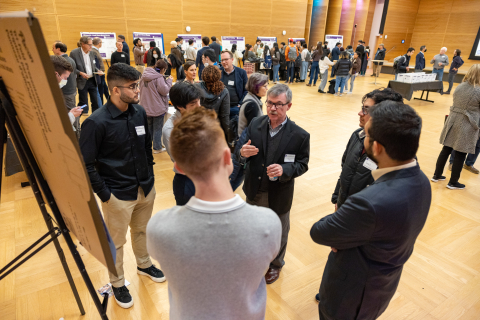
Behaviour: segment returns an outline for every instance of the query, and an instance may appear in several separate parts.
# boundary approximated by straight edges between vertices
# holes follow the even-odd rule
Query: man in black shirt
[[[80,140],[80,146],[93,189],[102,202],[102,206],[105,222],[116,248],[116,266],[117,276],[109,274],[110,280],[117,304],[124,308],[130,308],[133,304],[133,300],[125,284],[123,265],[123,246],[126,242],[127,229],[130,225],[133,250],[136,258],[138,274],[149,276],[155,282],[165,282],[164,274],[151,263],[146,244],[146,226],[152,214],[155,196],[153,166],[152,141],[148,128],[146,111],[138,104],[139,100],[139,92],[138,81],[141,75],[135,68],[123,63],[117,63],[110,67],[107,77],[110,93],[110,98],[108,102],[84,121],[82,125],[82,134]]]
[[[211,62],[217,62],[219,59],[221,51],[221,45],[216,42],[217,38],[214,36],[211,37],[212,42],[209,46],[210,48],[214,50],[216,59],[213,61]]]
[[[128,59],[128,54],[122,51],[123,46],[121,41],[116,43],[117,51],[112,53],[111,58],[111,65],[115,64],[116,63],[120,63],[129,64],[127,63]]]
[[[228,90],[230,95],[230,117],[232,117],[239,114],[240,104],[247,93],[246,86],[248,81],[248,77],[246,71],[233,65],[233,55],[231,51],[225,50],[221,54],[221,62],[222,66],[220,69],[222,73],[221,80],[225,86]]]

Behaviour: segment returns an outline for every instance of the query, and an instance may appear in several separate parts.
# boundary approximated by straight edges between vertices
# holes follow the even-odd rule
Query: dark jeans
[[[473,166],[475,163],[478,156],[480,152],[480,139],[478,139],[477,142],[475,149],[475,153],[473,154],[468,154],[466,158],[465,165],[469,166]],[[449,162],[452,164],[453,164],[455,156],[456,151],[452,151]]]
[[[293,82],[294,78],[295,66],[295,62],[289,61],[291,62],[287,62],[287,82]]]
[[[453,184],[458,182],[463,166],[466,157],[466,153],[455,151],[456,153],[452,168],[452,172],[449,184]],[[437,160],[436,165],[436,169],[434,175],[439,178],[443,173],[444,168],[449,156],[452,152],[453,148],[446,146],[444,146]]]
[[[312,63],[310,77],[309,84],[312,84],[312,80],[313,80],[314,87],[315,86],[320,72],[319,67],[319,62],[317,61],[313,61]]]
[[[98,83],[98,91],[101,98],[101,105],[103,105],[105,104],[104,99],[104,95],[107,100],[108,100],[110,95],[109,96],[108,87],[105,80],[105,75],[103,75],[98,77],[100,81]],[[99,103],[100,105],[100,102]]]
[[[447,92],[450,93],[453,86],[454,80],[455,77],[457,73],[452,71],[449,72],[448,80],[449,86]]]
[[[163,115],[155,117],[153,117],[147,116],[148,129],[152,138],[153,144],[153,149],[156,150],[161,150],[162,148],[162,131],[164,123],[164,118],[165,114],[163,114]]]
[[[92,104],[92,113],[96,111],[99,107],[99,105],[97,99],[98,95],[98,91],[94,76],[92,77],[87,80],[87,81],[83,89],[79,90],[78,89],[79,97],[79,101],[78,106],[88,105],[83,109],[83,113],[88,113],[89,109],[88,102],[88,96],[90,96],[90,100]]]
[[[191,197],[195,195],[195,187],[192,181],[185,175],[180,174],[176,173],[173,180],[173,192],[176,200],[176,204],[181,206],[186,204],[190,199]]]

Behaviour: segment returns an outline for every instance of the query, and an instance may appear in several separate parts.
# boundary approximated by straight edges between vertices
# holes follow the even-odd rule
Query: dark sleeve
[[[115,53],[116,52],[112,53],[111,57],[111,61],[110,65],[112,65],[117,62]]]
[[[243,133],[242,131],[242,137],[244,133],[245,135],[243,144],[239,146],[241,147],[235,149],[237,160],[237,161],[241,163],[245,163],[249,161],[252,157],[244,158],[241,155],[241,150],[242,146],[248,142],[250,140],[251,134],[252,123],[250,121],[250,123],[244,131]],[[237,144],[238,144],[242,142],[238,141]]]
[[[248,81],[248,77],[246,71],[242,69],[240,70],[244,71],[242,73],[242,81],[243,85],[242,86],[243,92],[241,97],[239,97],[239,102],[242,102],[244,98],[248,92],[246,89],[246,85]]]
[[[421,59],[420,54],[417,54],[416,56],[416,60],[415,65],[417,68],[417,66],[421,67]]]
[[[220,106],[219,113],[219,119],[227,141],[231,141],[230,136],[230,131],[229,127],[230,121],[230,98],[229,94],[228,89],[225,88],[226,94],[223,99]]]
[[[78,76],[81,71],[77,69],[77,65],[74,66],[76,67],[73,67],[74,70],[77,76]],[[76,62],[74,58],[73,56],[72,58],[72,53],[70,53],[70,57],[75,63],[76,65]]]
[[[103,140],[104,134],[104,130],[98,126],[95,122],[87,118],[83,123],[81,127],[82,131],[82,134],[79,141],[80,147],[93,190],[98,195],[102,202],[110,200],[111,192],[105,184],[104,180],[96,170],[95,165],[99,149]]]
[[[247,123],[250,124],[252,120],[256,117],[260,116],[259,113],[259,109],[256,103],[252,101],[250,103],[249,101],[245,107],[245,109],[244,114],[247,119]]]
[[[333,195],[332,193],[332,198],[331,202],[334,204],[336,204],[338,200],[338,196],[340,187],[340,176],[338,180]],[[352,137],[351,137],[348,142],[341,161],[341,167],[343,171],[343,167],[346,160],[349,148],[352,141]]]
[[[367,200],[357,194],[351,196],[341,207],[338,211],[323,218],[312,226],[310,233],[312,240],[317,243],[323,245],[333,247],[339,250],[349,249],[363,245],[370,239],[375,229],[375,225],[376,221],[374,208]]]
[[[407,57],[403,56],[403,61],[402,63],[398,63],[398,69],[404,71],[406,71],[406,68],[408,64],[406,64],[406,58]]]
[[[199,67],[202,60],[201,59],[202,54],[201,53],[201,49],[197,51],[196,64],[197,69]]]
[[[308,169],[309,156],[310,148],[310,135],[307,133],[303,141],[302,142],[297,154],[295,155],[295,159],[293,163],[287,163],[281,164],[283,169],[283,173],[278,180],[281,182],[286,182],[300,176],[305,173]]]
[[[153,165],[155,164],[153,156],[152,145],[152,138],[148,129],[148,124],[147,115],[144,109],[142,108],[141,108],[143,112],[144,124],[146,134],[145,135],[145,146],[147,162],[150,167],[151,174],[152,176],[154,175],[153,170]]]

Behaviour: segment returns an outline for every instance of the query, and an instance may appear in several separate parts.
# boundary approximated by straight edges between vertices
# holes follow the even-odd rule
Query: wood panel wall
[[[352,32],[353,46],[355,49],[358,40],[362,40],[368,43],[368,38],[366,37],[367,21],[369,17],[369,11],[372,3],[374,11],[375,5],[376,0],[357,0],[355,16],[354,25],[357,24],[356,33]],[[371,22],[373,19],[373,11],[370,19],[370,25],[369,29],[371,29]]]
[[[316,42],[320,41],[324,42],[325,38],[326,30],[327,15],[329,3],[329,0],[316,0],[312,2],[311,16],[309,34],[309,41],[313,46]]]
[[[343,45],[345,48],[349,45],[351,45],[352,33],[353,28],[354,30],[354,24],[356,9],[357,0],[343,0],[342,7],[340,23],[339,30],[339,35],[343,35]]]
[[[113,32],[125,35],[127,42],[132,49],[133,43],[132,32],[159,32],[164,34],[165,48],[168,54],[170,47],[168,43],[176,38],[177,34],[185,34],[186,25],[191,27],[191,34],[201,34],[205,36],[245,36],[247,43],[253,44],[258,36],[277,36],[278,42],[287,41],[289,37],[304,37],[307,14],[308,0],[265,0],[260,3],[255,0],[244,0],[240,1],[226,0],[215,0],[208,2],[196,0],[128,0],[118,1],[96,0],[85,0],[80,2],[71,0],[1,0],[0,12],[24,10],[28,9],[39,18],[48,48],[52,45],[55,40],[60,40],[66,44],[69,51],[75,48],[81,32]],[[281,35],[285,29],[286,35]]]
[[[370,38],[373,20],[376,4],[377,0],[370,0],[368,7],[367,15],[365,23],[365,29],[364,33],[363,38],[356,38],[356,41],[361,40],[365,41],[368,45]],[[372,52],[376,51],[374,47],[372,51]]]
[[[326,27],[325,34],[337,35],[339,34],[339,30],[342,12],[342,6],[343,0],[329,0],[328,10],[326,23]]]

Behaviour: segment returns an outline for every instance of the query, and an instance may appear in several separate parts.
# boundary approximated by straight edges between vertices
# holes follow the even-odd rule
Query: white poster
[[[233,43],[237,45],[237,51],[242,52],[244,49],[245,51],[245,37],[229,37],[231,36],[223,37],[222,35],[221,39],[222,43],[222,50],[227,50],[231,51]]]
[[[164,54],[165,54],[164,42],[163,35],[162,33],[151,33],[133,32],[133,39],[140,38],[143,44],[144,43],[145,43],[145,47],[147,51],[150,47],[150,44],[149,46],[150,41],[155,41],[156,45],[156,47],[160,49],[163,55]]]
[[[262,40],[260,41],[269,47],[269,49],[273,48],[273,44],[277,42],[277,38],[275,37],[262,37],[258,36],[257,39]]]
[[[99,33],[89,32],[80,32],[81,37],[82,36],[88,36],[92,38],[92,39],[96,37],[102,39],[102,46],[99,50],[101,55],[103,59],[109,59],[111,58],[111,54],[117,50],[116,45],[117,40],[116,35],[116,33],[103,33],[97,32]]]
[[[305,39],[306,38],[292,38],[295,44],[297,41],[303,41],[304,43]]]
[[[201,41],[202,36],[198,34],[197,35],[185,34],[177,34],[177,37],[182,37],[184,41],[182,46],[182,50],[186,51],[186,50],[189,46],[189,45],[188,41],[191,39],[194,41],[193,45],[194,47],[197,51],[202,48],[202,39]]]
[[[338,42],[342,43],[342,47],[343,45],[343,36],[341,35],[325,35],[325,41],[329,42],[328,43],[327,47],[331,50],[335,47]]]

